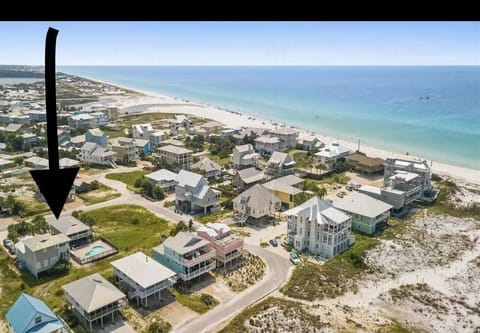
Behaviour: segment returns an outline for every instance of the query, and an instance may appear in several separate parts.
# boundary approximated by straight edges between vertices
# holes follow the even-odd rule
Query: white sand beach
[[[215,106],[206,105],[156,93],[134,89],[91,78],[85,77],[84,78],[136,92],[142,95],[133,98],[124,96],[118,97],[116,103],[119,107],[120,111],[127,107],[138,106],[141,111],[141,105],[145,105],[145,109],[140,112],[144,113],[153,112],[179,114],[188,114],[217,121],[230,128],[252,127],[261,128],[274,128],[281,125],[290,126],[279,121],[262,119],[252,115],[244,114],[230,110],[226,110]],[[429,164],[431,163],[433,172],[462,180],[469,183],[480,184],[480,170],[477,170],[428,160]],[[380,149],[362,144],[361,151],[365,153],[370,157],[389,158],[393,157],[400,158],[424,160],[423,158]],[[327,145],[332,142],[336,142],[353,150],[357,150],[357,142],[352,142],[324,135],[320,133],[314,133],[318,138]],[[295,128],[300,132],[312,132],[299,128]]]

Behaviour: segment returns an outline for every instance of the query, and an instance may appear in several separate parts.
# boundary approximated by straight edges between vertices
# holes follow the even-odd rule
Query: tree
[[[170,231],[170,236],[173,237],[179,233],[181,231],[188,231],[188,226],[182,221],[180,221],[175,227],[175,228]]]
[[[153,199],[153,192],[154,186],[150,180],[145,179],[143,182],[142,187],[143,187],[143,191],[148,197],[152,197]]]
[[[96,190],[99,189],[99,185],[100,187],[98,180],[97,182],[96,180],[92,182],[91,185],[92,190]]]
[[[27,142],[24,143],[22,149],[25,152],[29,152],[32,148],[31,143],[27,141]]]
[[[154,186],[153,191],[153,197],[158,200],[163,200],[165,198],[165,194],[163,190],[160,186]]]
[[[188,227],[190,232],[193,230],[193,221],[191,218],[189,221]]]
[[[318,189],[315,193],[317,196],[323,199],[324,197],[327,193],[327,191],[325,187],[318,187]]]
[[[15,164],[17,164],[19,166],[23,164],[24,158],[23,156],[19,156],[14,159]]]

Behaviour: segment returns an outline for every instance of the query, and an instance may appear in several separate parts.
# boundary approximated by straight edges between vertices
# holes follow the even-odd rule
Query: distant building
[[[252,167],[249,168],[236,171],[238,172],[234,176],[232,180],[232,185],[240,190],[243,190],[248,188],[263,180],[264,178],[264,173],[262,170]]]
[[[342,146],[335,142],[330,145],[322,148],[316,153],[314,155],[316,159],[316,163],[317,165],[321,164],[325,166],[326,171],[330,171],[334,169],[334,164],[340,161],[344,161],[345,157],[351,153],[350,149]]]
[[[96,273],[62,286],[65,294],[65,299],[72,312],[79,320],[81,324],[91,332],[100,330],[93,329],[95,324],[100,324],[102,329],[104,326],[104,321],[110,320],[115,321],[115,314],[119,312],[127,303],[127,296],[99,274]]]
[[[384,165],[385,161],[380,158],[373,158],[366,156],[366,154],[358,152],[355,152],[346,156],[344,159],[354,166],[354,171],[364,174],[379,174],[383,173],[384,169]]]
[[[287,219],[287,242],[297,250],[302,251],[308,250],[312,254],[319,255],[326,258],[330,258],[346,250],[354,241],[350,233],[351,227],[351,217],[333,207],[329,201],[322,200],[317,197],[313,197],[302,204],[285,212]]]
[[[168,120],[169,123],[170,133],[175,135],[178,134],[180,129],[182,129],[188,131],[191,125],[191,121],[184,115],[175,115],[174,118]]]
[[[161,187],[166,193],[170,193],[175,191],[176,182],[175,180],[178,175],[178,174],[166,169],[161,169],[146,175],[144,176],[148,179],[155,185]]]
[[[220,209],[220,191],[213,189],[208,186],[208,182],[206,178],[198,174],[181,169],[176,179],[175,195],[176,207],[185,212],[192,212],[199,211],[205,214],[216,211]]]
[[[175,164],[181,169],[190,170],[192,162],[193,151],[180,147],[170,145],[166,145],[168,146],[163,146],[157,149],[158,155],[161,159],[165,160],[170,166]]]
[[[276,128],[278,129],[273,129],[268,131],[268,132],[271,137],[275,137],[279,138],[281,144],[280,145],[280,149],[278,150],[282,151],[291,148],[295,148],[297,143],[297,140],[298,132],[292,129],[288,128]]]
[[[163,243],[153,249],[154,253],[154,259],[177,273],[178,277],[184,281],[189,281],[213,270],[216,266],[215,260],[216,252],[209,241],[192,233],[183,232],[179,232],[176,236],[167,238]]]
[[[140,124],[132,125],[132,134],[133,138],[138,139],[150,140],[150,134],[154,132],[154,130],[151,124],[147,123],[145,124]]]
[[[137,147],[133,143],[133,139],[125,138],[128,140],[120,140],[120,138],[111,139],[111,150],[116,153],[116,161],[122,160],[126,157],[128,162],[136,161],[139,157]]]
[[[271,216],[281,208],[281,200],[261,184],[256,184],[238,195],[237,197],[233,199],[233,208],[236,216],[241,222],[245,222],[250,218],[256,220],[267,216]]]
[[[282,144],[279,138],[278,137],[260,136],[255,139],[255,148],[260,154],[265,155],[269,155],[276,151],[281,151]]]
[[[299,135],[297,139],[297,145],[301,147],[302,149],[311,151],[313,150],[322,148],[324,145],[317,137],[311,134],[305,133]]]
[[[63,234],[52,235],[48,234],[41,234],[20,241],[15,244],[17,260],[20,264],[20,267],[23,267],[38,279],[38,274],[51,268],[56,265],[60,260],[69,260],[69,246],[70,238]]]
[[[31,122],[45,122],[46,120],[46,112],[44,111],[38,111],[32,110],[34,111],[30,111],[28,114],[29,117]]]
[[[164,146],[171,145],[178,147],[185,147],[185,143],[182,141],[174,139],[168,139],[160,142],[159,145],[160,147]]]
[[[90,191],[92,188],[92,184],[80,179],[75,179],[74,182],[75,193],[82,193]]]
[[[70,333],[70,329],[66,323],[58,316],[54,314],[50,308],[41,300],[32,296],[22,293],[8,311],[5,317],[10,333]]]
[[[236,236],[231,233],[231,229],[226,224],[220,223],[207,223],[206,226],[199,227],[196,232],[198,236],[210,241],[211,247],[215,250],[217,267],[224,270],[231,269],[237,266],[242,262],[243,252],[243,239]]]
[[[225,129],[220,131],[220,135],[221,137],[225,137],[232,136],[238,132],[237,130],[233,129]]]
[[[344,212],[348,215],[352,217],[352,229],[371,235],[386,227],[388,223],[388,219],[390,215],[390,211],[393,207],[393,206],[382,201],[371,197],[362,193],[353,193],[332,203],[334,207]]]
[[[426,201],[430,201],[435,198],[438,191],[434,190],[431,183],[431,169],[426,161],[417,161],[402,159],[387,158],[384,165],[384,182],[386,187],[388,182],[390,184],[391,177],[396,175],[398,171],[404,171],[410,173],[414,173],[418,175],[420,184],[422,188],[421,199]]]
[[[256,166],[260,157],[260,154],[256,153],[252,145],[250,144],[244,144],[246,145],[235,146],[233,150],[232,156],[232,160],[233,168],[239,170],[247,168]]]
[[[68,123],[72,128],[85,127],[95,127],[96,123],[97,123],[95,117],[89,114],[84,113],[80,113],[80,114],[73,115],[68,119]]]
[[[85,162],[93,164],[104,165],[116,167],[114,160],[116,153],[112,151],[106,149],[100,146],[95,143],[87,142],[82,146],[80,154],[80,159]]]
[[[272,177],[280,177],[288,175],[294,174],[295,170],[295,161],[288,154],[277,151],[272,153],[272,154],[268,162],[267,167],[265,173]]]

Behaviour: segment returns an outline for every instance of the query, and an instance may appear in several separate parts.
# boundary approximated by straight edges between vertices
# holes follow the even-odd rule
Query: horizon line
[[[56,67],[62,66],[71,67],[148,67],[480,67],[480,63],[478,64],[384,64],[380,65],[366,64],[332,64],[328,65],[316,64],[283,64],[279,65],[257,64],[208,64],[209,65],[201,64],[167,64],[169,65],[161,64],[149,64],[145,65],[135,64],[123,64],[107,65],[101,64],[83,65],[61,64],[57,64]],[[0,66],[20,66],[43,67],[45,65],[21,64],[0,64]]]

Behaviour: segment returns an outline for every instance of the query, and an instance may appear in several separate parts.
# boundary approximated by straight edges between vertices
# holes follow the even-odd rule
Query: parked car
[[[269,242],[272,246],[277,247],[278,245],[278,244],[277,240],[273,239],[270,239]]]
[[[335,194],[338,196],[336,197],[343,198],[344,194],[343,194],[339,192],[340,193]]]
[[[4,239],[3,242],[4,247],[7,248],[8,248],[13,245],[13,244],[12,240],[8,239]]]
[[[293,264],[297,265],[300,261],[300,259],[296,253],[292,251],[291,253],[290,251],[290,260]]]
[[[352,191],[353,190],[351,186],[347,185],[345,188],[349,191]]]

